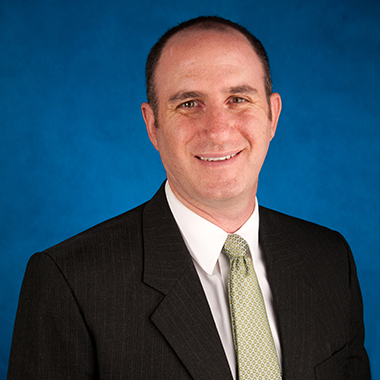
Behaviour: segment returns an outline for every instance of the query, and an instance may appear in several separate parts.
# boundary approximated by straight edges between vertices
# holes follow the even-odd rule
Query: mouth
[[[238,155],[241,152],[237,152],[237,153],[225,155],[226,156],[212,157],[197,156],[200,160],[210,162],[214,162],[225,161],[230,159]]]

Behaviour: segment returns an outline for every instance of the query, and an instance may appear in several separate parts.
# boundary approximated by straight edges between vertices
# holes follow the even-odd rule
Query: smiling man
[[[254,211],[258,176],[269,146],[270,141],[274,136],[281,107],[281,100],[278,94],[271,94],[268,101],[265,86],[265,75],[262,62],[245,36],[232,28],[199,30],[189,28],[175,35],[167,43],[159,61],[154,77],[154,84],[158,101],[156,112],[147,102],[142,105],[143,114],[151,141],[160,153],[171,189],[177,198],[191,210],[228,232],[235,233],[246,221]]]
[[[148,102],[142,104],[142,112],[151,142],[159,152],[167,174],[167,180],[151,200],[135,209],[92,228],[31,258],[24,279],[14,331],[8,379],[271,379],[297,380],[320,379],[371,379],[365,348],[361,298],[354,261],[349,247],[341,235],[323,227],[258,206],[256,196],[259,174],[276,129],[281,109],[281,97],[272,91],[268,60],[262,44],[244,28],[227,20],[216,17],[201,17],[181,24],[168,31],[151,50],[147,60],[146,75]]]

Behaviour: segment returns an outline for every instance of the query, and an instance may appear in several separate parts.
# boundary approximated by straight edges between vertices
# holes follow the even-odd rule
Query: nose
[[[228,110],[221,106],[213,105],[206,110],[204,119],[203,123],[202,134],[209,140],[227,140],[231,136],[231,132],[233,128],[234,124],[233,116]]]

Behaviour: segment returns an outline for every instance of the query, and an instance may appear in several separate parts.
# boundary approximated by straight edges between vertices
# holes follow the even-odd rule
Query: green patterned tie
[[[238,367],[238,376],[239,380],[251,380],[255,379],[270,380],[274,380],[281,379],[281,373],[275,347],[266,312],[264,301],[254,268],[251,259],[247,257],[248,246],[247,242],[238,235],[234,234],[228,236],[222,250],[227,255],[230,260],[230,269],[228,283],[229,300],[233,334],[236,355]]]

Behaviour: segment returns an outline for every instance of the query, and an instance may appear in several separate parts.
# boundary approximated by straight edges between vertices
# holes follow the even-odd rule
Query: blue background
[[[95,224],[144,202],[153,195],[165,177],[158,155],[148,140],[139,106],[145,100],[144,79],[144,62],[149,49],[168,28],[186,19],[202,14],[217,14],[243,24],[264,42],[271,60],[274,88],[283,98],[283,112],[260,179],[259,202],[263,205],[328,226],[343,233],[353,249],[364,298],[367,349],[370,356],[374,379],[380,379],[380,256],[380,183],[379,148],[380,126],[379,110],[380,98],[380,2],[373,0],[264,1],[242,0],[238,2],[223,0],[162,1],[84,0],[0,0],[0,115],[1,137],[0,160],[0,378],[5,378],[18,295],[27,261],[32,254],[67,238]]]

